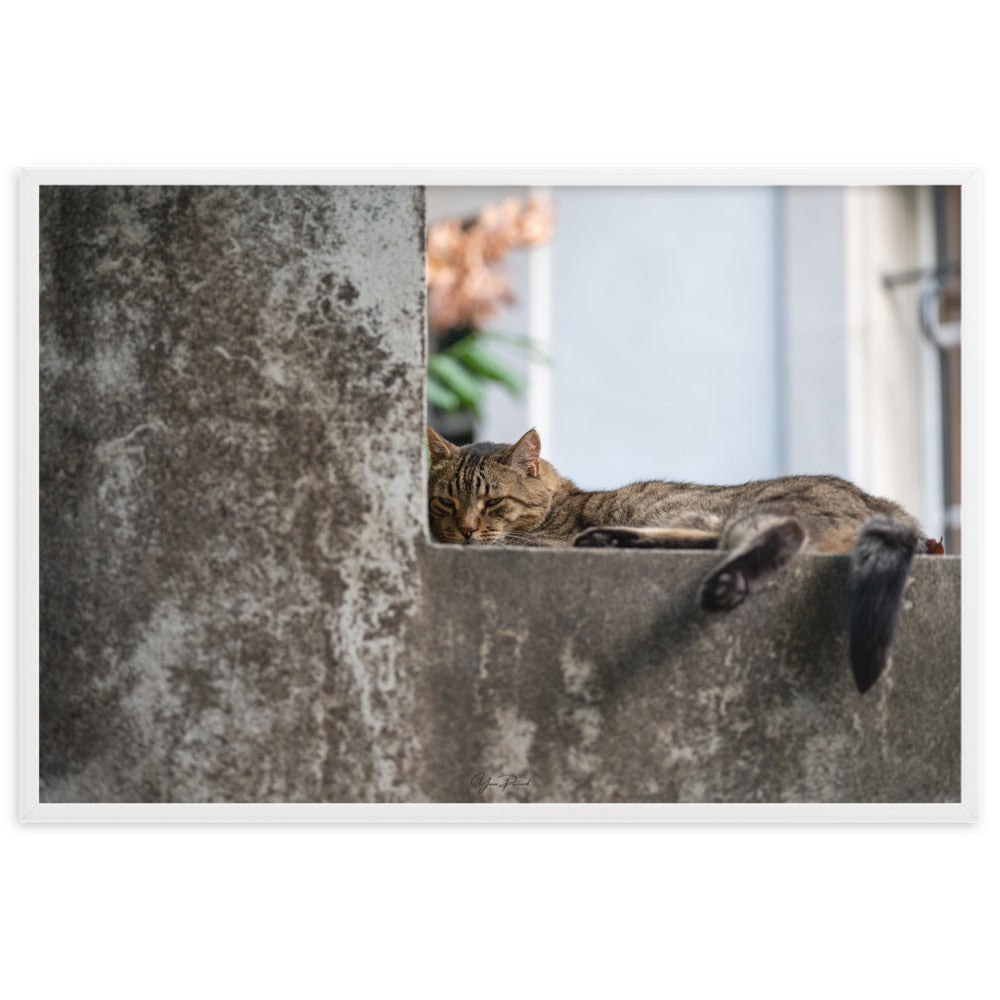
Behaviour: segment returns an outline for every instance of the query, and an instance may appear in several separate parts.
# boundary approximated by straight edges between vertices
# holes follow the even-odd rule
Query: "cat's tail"
[[[863,693],[873,685],[885,668],[902,601],[902,597],[911,562],[917,548],[918,536],[913,528],[902,522],[883,515],[876,515],[866,521],[851,557],[850,656],[853,674],[859,691]]]

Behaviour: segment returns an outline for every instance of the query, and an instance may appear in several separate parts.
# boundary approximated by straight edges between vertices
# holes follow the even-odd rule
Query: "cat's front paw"
[[[636,547],[641,537],[639,532],[625,528],[604,528],[599,527],[587,529],[576,536],[573,541],[573,545],[577,547]]]
[[[699,596],[700,606],[708,610],[729,610],[743,601],[748,592],[748,583],[743,573],[731,566],[722,568],[707,578],[702,585]]]

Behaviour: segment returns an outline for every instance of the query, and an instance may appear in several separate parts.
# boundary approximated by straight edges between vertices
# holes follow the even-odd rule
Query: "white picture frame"
[[[978,822],[981,815],[981,767],[982,609],[980,592],[982,520],[982,293],[982,178],[980,169],[968,166],[616,168],[384,168],[375,166],[338,169],[100,168],[25,167],[20,177],[20,231],[19,568],[19,818],[26,823],[404,823],[703,822],[946,823]],[[38,204],[41,185],[225,185],[354,184],[556,186],[569,185],[634,185],[747,186],[960,185],[962,190],[963,485],[962,628],[962,793],[960,803],[918,804],[550,804],[536,803],[436,804],[194,804],[48,803],[40,800],[38,779],[39,701],[38,662],[38,468],[39,421]]]

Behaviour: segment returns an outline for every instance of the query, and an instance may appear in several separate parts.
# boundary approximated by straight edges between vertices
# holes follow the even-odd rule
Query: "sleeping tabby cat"
[[[700,586],[699,601],[705,609],[729,610],[760,588],[800,552],[851,553],[850,660],[859,692],[867,691],[884,669],[911,560],[922,537],[918,523],[896,503],[870,495],[836,476],[794,476],[730,486],[711,486],[656,481],[636,483],[611,491],[583,492],[540,457],[540,436],[532,429],[513,445],[482,443],[459,447],[447,442],[428,426],[430,531],[435,541],[471,545],[559,546],[723,549],[728,554]]]

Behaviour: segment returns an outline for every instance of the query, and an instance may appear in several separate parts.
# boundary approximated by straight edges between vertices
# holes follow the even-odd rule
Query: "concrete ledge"
[[[695,605],[696,586],[717,557],[706,553],[466,550],[430,545],[425,531],[423,196],[413,188],[42,188],[40,202],[40,801],[45,802],[942,802],[960,800],[960,561],[919,556],[912,573],[891,667],[868,696],[857,695],[846,663],[846,560],[832,557],[805,558],[780,582],[727,615],[709,615]]]
[[[427,758],[433,761],[425,786],[445,800],[565,802],[939,802],[960,800],[960,632],[958,626],[960,559],[918,556],[911,574],[890,667],[873,691],[860,697],[849,672],[846,635],[848,558],[828,556],[803,557],[781,580],[727,614],[704,612],[696,603],[697,586],[720,557],[712,553],[452,550],[434,545],[422,553],[423,578],[433,601],[432,632],[440,641],[427,649],[428,712],[443,726]],[[529,785],[490,786],[481,794],[471,779],[480,773],[530,778]]]

